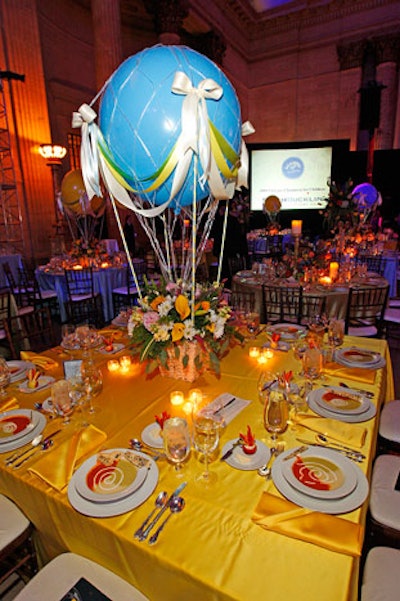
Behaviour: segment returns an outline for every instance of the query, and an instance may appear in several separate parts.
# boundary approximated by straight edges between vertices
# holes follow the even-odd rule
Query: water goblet
[[[62,341],[61,342],[62,347],[66,350],[73,350],[77,348],[78,342],[76,335],[75,325],[71,324],[63,324],[61,330]]]
[[[309,343],[305,337],[300,337],[293,340],[291,347],[292,348],[295,359],[299,361],[302,366],[303,358],[304,354],[309,347]],[[303,375],[303,373],[302,368],[298,375]]]
[[[258,393],[258,397],[261,404],[264,405],[265,401],[265,394],[268,389],[274,385],[277,381],[277,376],[272,372],[268,370],[262,370],[258,379],[257,385]]]
[[[7,396],[6,390],[10,382],[10,371],[7,362],[2,358],[0,358],[0,401],[4,401]]]
[[[51,397],[52,405],[57,415],[61,416],[63,417],[62,424],[67,426],[70,422],[70,418],[72,413],[73,413],[74,407],[73,401],[70,395],[70,383],[66,380],[62,379],[57,381],[52,385],[51,390]]]
[[[101,392],[103,385],[102,370],[91,361],[83,361],[81,368],[82,385],[86,395],[83,398],[83,408],[87,408],[89,414],[93,414],[96,410],[93,404],[93,398]]]
[[[331,350],[331,355],[333,360],[334,353],[334,349],[339,347],[343,344],[344,338],[344,320],[340,319],[333,318],[329,321],[328,328],[328,343]]]
[[[177,417],[173,417],[166,420],[163,425],[163,433],[164,449],[168,460],[174,464],[175,471],[179,476],[179,473],[182,469],[183,463],[190,453],[191,444],[189,426],[186,419]]]
[[[251,339],[256,337],[259,331],[260,325],[260,316],[258,313],[254,312],[249,312],[246,316],[246,323],[247,331],[249,332],[250,336]]]
[[[274,390],[268,389],[265,394],[265,399],[263,416],[265,429],[271,434],[271,443],[275,448],[278,438],[278,434],[281,434],[285,432],[288,426],[288,402],[285,394],[280,389]]]
[[[213,484],[217,479],[217,475],[209,470],[209,460],[211,455],[217,448],[219,441],[219,424],[210,416],[200,414],[194,418],[194,445],[197,451],[203,455],[205,467],[203,471],[196,477],[196,481],[206,486]]]
[[[316,379],[320,377],[322,372],[323,362],[323,354],[320,348],[314,347],[308,347],[304,353],[302,358],[303,372],[306,379],[311,381]]]

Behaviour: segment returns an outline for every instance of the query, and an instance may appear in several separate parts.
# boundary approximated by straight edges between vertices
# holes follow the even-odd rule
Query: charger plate
[[[363,369],[378,369],[384,367],[386,363],[385,359],[378,353],[369,350],[356,347],[345,347],[335,351],[335,361],[347,367],[355,367]]]
[[[320,416],[338,420],[349,423],[357,423],[367,421],[376,415],[376,406],[368,398],[365,402],[370,404],[367,409],[361,413],[356,414],[346,413],[340,413],[331,411],[327,408],[321,406],[316,400],[321,393],[321,389],[317,389],[312,391],[308,394],[308,404],[310,409]]]
[[[315,402],[321,407],[331,412],[346,415],[353,415],[362,414],[370,408],[371,402],[369,399],[358,392],[349,388],[330,386],[324,389],[313,390]]]
[[[0,453],[3,453],[15,450],[29,443],[38,435],[43,431],[46,425],[46,418],[38,412],[25,409],[16,409],[11,411],[0,413],[0,419],[1,419],[8,415],[27,415],[30,417],[32,413],[31,419],[33,424],[33,428],[27,429],[24,435],[16,438],[11,436],[6,442],[0,442]]]

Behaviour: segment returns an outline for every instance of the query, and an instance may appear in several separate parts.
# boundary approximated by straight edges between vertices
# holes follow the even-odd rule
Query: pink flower
[[[158,322],[159,318],[158,313],[153,311],[151,311],[143,314],[143,324],[145,328],[149,331],[151,331],[151,326]]]

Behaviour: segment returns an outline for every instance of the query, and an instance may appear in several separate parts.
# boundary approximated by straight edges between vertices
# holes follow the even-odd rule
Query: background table
[[[187,503],[184,512],[173,517],[155,547],[135,540],[132,535],[153,507],[156,494],[162,490],[172,492],[182,480],[164,461],[159,461],[160,480],[152,496],[140,507],[123,515],[101,519],[83,516],[70,506],[66,492],[58,492],[26,470],[32,462],[28,462],[18,470],[13,470],[0,463],[0,490],[18,503],[34,523],[40,537],[40,547],[48,558],[67,549],[82,554],[113,570],[136,586],[153,601],[246,601],[253,600],[274,601],[278,599],[304,601],[356,601],[359,559],[265,530],[252,522],[251,516],[264,490],[279,495],[272,481],[268,483],[254,471],[238,471],[217,460],[210,468],[217,473],[218,481],[212,490],[204,490],[193,481],[201,467],[193,455],[185,469],[184,477],[189,482],[183,494]],[[168,401],[171,390],[180,389],[186,393],[193,386],[200,387],[210,400],[225,392],[251,401],[247,408],[231,422],[222,434],[220,447],[251,425],[258,439],[266,438],[262,420],[262,408],[257,398],[258,366],[248,357],[248,347],[235,347],[222,362],[220,379],[208,372],[193,384],[157,376],[146,377],[142,372],[128,377],[104,371],[104,390],[95,402],[99,410],[93,416],[93,423],[109,435],[104,448],[126,447],[131,437],[139,437],[142,430],[163,410],[172,411]],[[363,388],[373,391],[378,408],[382,400],[393,398],[393,379],[387,343],[383,340],[363,339],[363,346],[381,352],[387,359],[387,368],[377,371],[374,384],[362,384]],[[360,467],[369,477],[375,450],[378,420],[374,419],[364,423],[368,434],[362,451],[369,457]],[[268,366],[273,372],[299,368],[291,352],[274,354]],[[48,390],[29,395],[17,395],[24,406],[31,407],[48,396]],[[365,523],[367,500],[362,507],[340,517],[361,524]],[[57,444],[75,431],[78,417],[75,413],[71,425],[63,429],[50,453],[56,453]],[[288,448],[299,446],[290,428],[284,436]],[[346,337],[345,345],[359,344],[359,339]],[[45,434],[56,427],[54,420],[46,427]],[[61,364],[53,375],[62,376]],[[97,354],[97,360],[105,362],[104,356]],[[62,356],[49,353],[60,362]],[[329,377],[329,382],[337,383],[337,379]]]

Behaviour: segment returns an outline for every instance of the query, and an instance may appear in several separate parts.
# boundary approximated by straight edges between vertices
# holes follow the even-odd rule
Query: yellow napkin
[[[256,524],[264,528],[289,537],[312,543],[333,551],[353,556],[361,555],[363,540],[363,530],[362,526],[333,515],[318,512],[303,508],[285,499],[263,492],[251,518]]]
[[[33,363],[45,371],[58,366],[58,363],[52,359],[46,356],[33,353],[29,351],[21,351],[20,356],[21,360],[26,361]]]
[[[371,384],[374,384],[376,376],[377,371],[372,369],[354,368],[349,368],[341,365],[335,362],[331,362],[324,366],[324,374],[340,378],[353,380],[359,382]]]
[[[99,332],[101,336],[107,338],[111,338],[111,336],[114,340],[118,340],[123,337],[124,333],[122,330],[114,329],[104,329]]]
[[[17,409],[19,408],[19,404],[16,398],[14,397],[10,397],[3,401],[0,405],[0,412],[11,411],[9,410]]]
[[[43,456],[29,471],[37,475],[54,488],[60,491],[68,484],[78,461],[82,459],[100,447],[104,443],[107,438],[106,434],[90,424],[88,427],[74,433],[72,437],[62,443],[56,448],[45,453]]]
[[[351,423],[342,422],[338,420],[322,417],[316,417],[309,415],[300,414],[294,418],[296,425],[326,436],[332,439],[350,446],[361,448],[364,445],[367,433],[367,429],[363,426]]]

